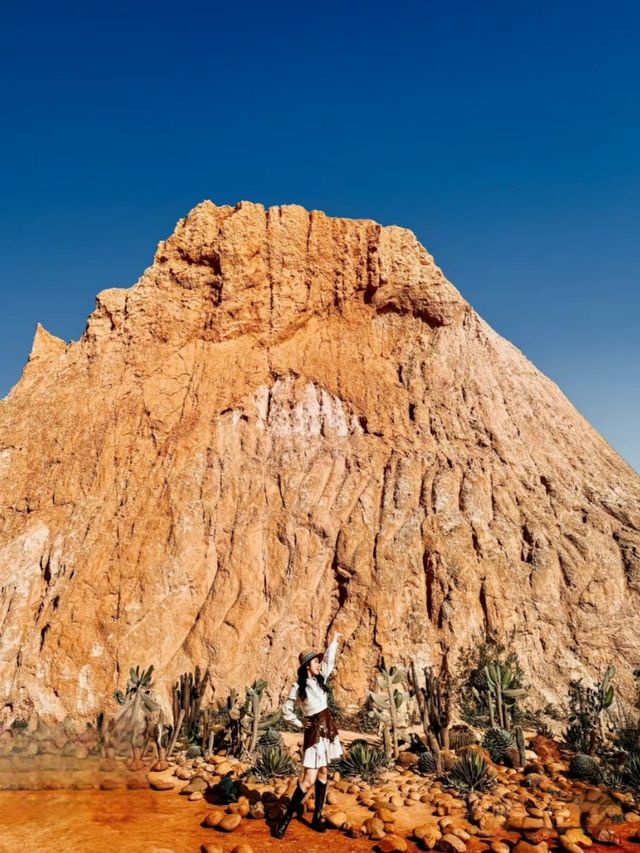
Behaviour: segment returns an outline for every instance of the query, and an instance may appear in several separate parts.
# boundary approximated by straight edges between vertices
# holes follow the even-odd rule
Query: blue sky
[[[640,471],[640,346],[637,326],[640,303],[640,61],[640,5],[630,2],[396,2],[128,3],[10,3],[4,3],[0,39],[0,83],[3,132],[0,143],[0,397],[15,383],[28,353],[36,321],[64,339],[78,338],[101,288],[131,285],[151,260],[156,243],[171,232],[177,219],[203,198],[230,205],[243,198],[269,204],[297,203],[338,216],[366,217],[411,228],[478,312],[548,374],[629,463]]]

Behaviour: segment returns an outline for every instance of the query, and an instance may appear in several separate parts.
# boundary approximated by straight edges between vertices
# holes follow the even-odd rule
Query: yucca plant
[[[482,745],[489,753],[494,763],[503,763],[507,749],[515,745],[515,740],[512,733],[502,728],[495,727],[487,730],[483,738]]]
[[[353,741],[348,750],[348,754],[340,759],[338,765],[338,769],[342,777],[358,777],[367,782],[374,782],[381,772],[389,766],[389,761],[384,751],[372,746],[364,740],[360,739]]]
[[[491,767],[484,757],[479,752],[466,752],[456,763],[455,767],[444,777],[447,784],[461,791],[469,792],[486,790],[494,784],[495,778]]]
[[[290,755],[286,749],[280,746],[268,746],[259,750],[256,760],[251,772],[260,780],[265,781],[277,777],[287,777],[296,774],[296,767]]]

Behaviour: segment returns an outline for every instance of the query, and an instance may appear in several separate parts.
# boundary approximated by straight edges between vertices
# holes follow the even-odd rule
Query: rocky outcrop
[[[333,218],[292,205],[268,209],[246,202],[233,207],[197,206],[158,247],[153,264],[132,288],[102,291],[81,340],[66,345],[39,328],[24,375],[0,408],[0,702],[54,716],[96,714],[133,664],[157,664],[160,688],[196,662],[208,666],[218,691],[265,676],[274,701],[292,677],[299,648],[323,643],[332,628],[345,636],[337,674],[342,702],[360,702],[378,656],[437,663],[442,643],[456,650],[484,634],[517,631],[519,652],[539,695],[556,699],[569,677],[593,673],[613,659],[624,677],[640,657],[640,485],[638,477],[574,409],[557,387],[478,317],[408,230]]]

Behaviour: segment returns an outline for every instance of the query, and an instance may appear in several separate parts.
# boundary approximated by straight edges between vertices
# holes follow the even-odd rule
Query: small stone
[[[224,853],[223,848],[216,844],[203,844],[201,847],[201,853]]]
[[[395,817],[394,813],[390,809],[385,806],[379,806],[376,812],[376,817],[380,819],[384,823],[391,823],[395,821]]]
[[[462,839],[451,833],[447,833],[439,840],[438,845],[439,849],[445,851],[448,853],[465,853],[466,849],[466,844]]]
[[[243,818],[238,814],[230,814],[224,816],[221,821],[217,824],[217,828],[218,828],[226,832],[231,832],[235,830],[240,824]]]
[[[620,840],[618,835],[612,830],[604,828],[599,831],[595,837],[595,840],[601,843],[606,844],[610,844],[618,846],[620,845]]]
[[[264,819],[265,815],[265,809],[264,805],[262,801],[258,801],[251,805],[249,813],[251,817],[255,819],[260,820]]]
[[[162,791],[166,791],[175,789],[175,784],[169,780],[163,779],[155,779],[150,781],[150,786],[153,790]]]
[[[383,821],[376,817],[366,819],[362,826],[363,831],[373,840],[379,840],[383,838],[385,834],[384,825]]]
[[[193,802],[195,801],[199,801],[204,799],[204,795],[202,791],[195,791],[189,795],[189,801]]]
[[[205,815],[203,822],[206,827],[217,827],[221,821],[225,816],[224,810],[220,809],[214,809]]]
[[[129,790],[137,790],[146,789],[149,787],[149,783],[144,775],[135,775],[128,778],[126,783]]]
[[[414,828],[413,832],[413,836],[422,842],[423,845],[428,849],[433,849],[442,837],[442,834],[437,826],[433,824],[423,824]]]
[[[548,853],[548,846],[546,842],[541,842],[534,845],[523,840],[517,842],[514,848],[514,853]]]
[[[253,848],[250,844],[246,843],[241,843],[241,844],[234,846],[230,852],[231,853],[254,853]]]
[[[337,829],[341,829],[347,820],[347,817],[345,813],[341,811],[335,811],[337,812],[329,813],[326,817],[326,821],[332,826]]]
[[[403,853],[408,850],[407,842],[400,836],[393,834],[389,834],[379,841],[378,842],[375,848],[377,850],[381,853]]]
[[[118,781],[111,779],[104,779],[100,785],[100,789],[104,791],[108,791],[118,789],[119,785]]]
[[[579,828],[571,828],[563,835],[571,842],[579,845],[585,847],[591,846],[593,843],[591,839]]]
[[[504,842],[497,839],[493,839],[490,843],[490,848],[493,853],[510,853],[510,849],[509,845]]]

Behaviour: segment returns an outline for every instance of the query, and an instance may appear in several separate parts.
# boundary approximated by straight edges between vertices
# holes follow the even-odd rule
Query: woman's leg
[[[306,766],[303,770],[303,775],[299,781],[299,785],[305,793],[315,784],[317,776],[323,769],[326,770],[326,768],[320,768],[319,770],[315,768],[308,768]]]
[[[316,775],[314,799],[315,797],[315,802],[314,813],[312,823],[312,828],[319,832],[324,832],[325,828],[322,819],[322,812],[325,800],[328,780],[328,766],[318,768]]]

